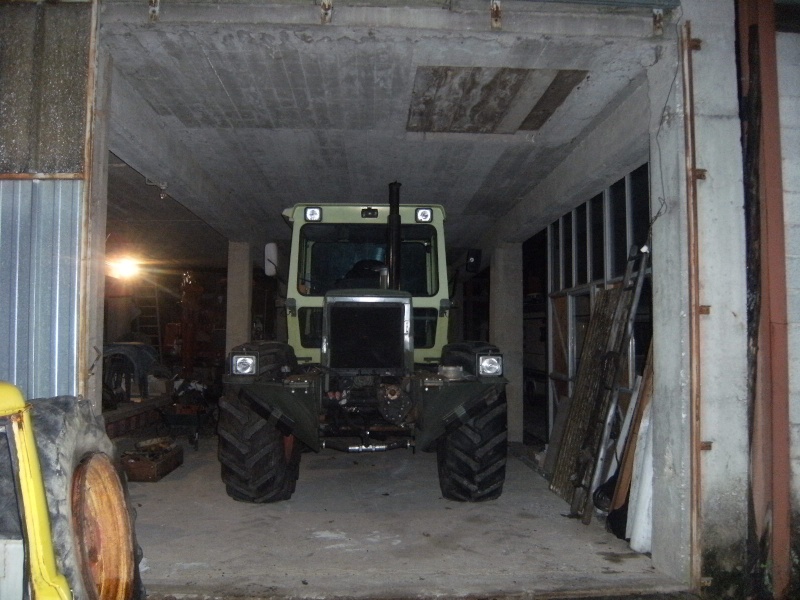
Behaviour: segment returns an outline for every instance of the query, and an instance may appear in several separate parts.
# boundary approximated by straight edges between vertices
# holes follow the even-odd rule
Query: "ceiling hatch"
[[[435,132],[501,134],[512,134],[518,131],[535,131],[542,127],[586,75],[585,70],[560,70],[435,66],[426,66],[417,68],[406,129],[412,132]]]

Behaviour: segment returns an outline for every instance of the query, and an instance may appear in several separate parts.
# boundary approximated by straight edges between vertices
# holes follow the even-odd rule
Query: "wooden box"
[[[142,482],[156,482],[174,470],[183,463],[183,446],[175,446],[163,453],[156,455],[149,453],[130,452],[122,454],[122,463],[129,481]]]

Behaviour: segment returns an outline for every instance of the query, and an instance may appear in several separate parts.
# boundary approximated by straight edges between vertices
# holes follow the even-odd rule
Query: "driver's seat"
[[[384,262],[373,259],[364,259],[356,262],[345,275],[344,277],[336,282],[336,289],[376,289],[380,288],[380,271],[386,266]]]

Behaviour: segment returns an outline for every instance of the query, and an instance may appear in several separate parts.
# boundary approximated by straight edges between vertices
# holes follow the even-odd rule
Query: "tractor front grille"
[[[328,349],[330,358],[329,365],[332,369],[360,372],[380,372],[402,370],[404,366],[404,307],[403,303],[340,301],[331,304],[328,311],[329,323]]]

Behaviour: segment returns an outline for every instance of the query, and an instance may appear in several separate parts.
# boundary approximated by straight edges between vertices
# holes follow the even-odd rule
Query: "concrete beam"
[[[440,2],[400,2],[393,6],[391,2],[381,1],[375,7],[365,3],[345,5],[335,3],[329,28],[350,27],[389,27],[431,30],[517,35],[576,36],[646,39],[653,36],[652,10],[647,7],[629,9],[625,11],[611,11],[603,7],[582,7],[514,1],[503,2],[502,31],[492,31],[487,1],[480,0],[455,1],[444,10]],[[266,3],[256,0],[231,3],[217,2],[201,3],[180,0],[170,2],[169,9],[159,14],[158,23],[218,23],[278,24],[288,26],[321,25],[320,7],[302,0]],[[107,23],[119,22],[141,23],[146,21],[148,6],[133,5],[127,0],[106,0],[102,20]]]

